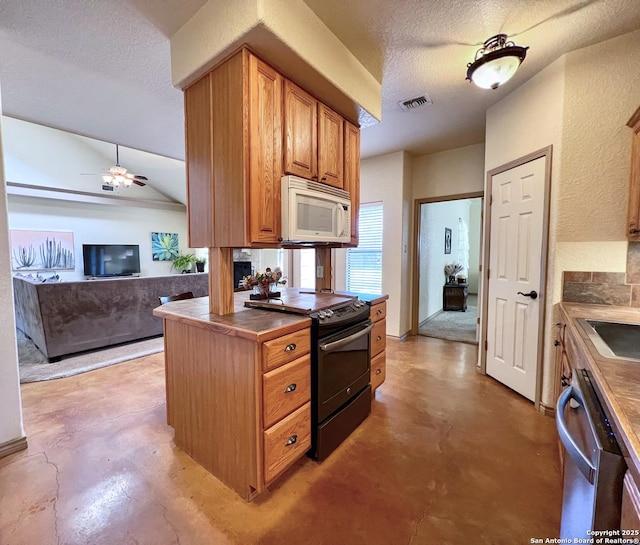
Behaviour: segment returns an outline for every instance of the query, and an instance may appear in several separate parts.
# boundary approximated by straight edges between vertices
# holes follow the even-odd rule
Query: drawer
[[[375,322],[373,328],[371,332],[370,343],[370,348],[371,358],[378,354],[386,348],[386,319],[382,319],[382,320]]]
[[[262,349],[262,359],[263,371],[268,371],[286,363],[290,362],[310,352],[310,329],[308,328],[272,340],[264,343]]]
[[[267,428],[302,405],[310,400],[310,356],[306,355],[292,362],[277,368],[263,375],[263,411],[264,427]]]
[[[372,358],[371,365],[371,387],[373,391],[379,387],[384,381],[386,377],[386,351],[384,351]]]
[[[305,454],[311,445],[311,426],[310,403],[308,402],[291,414],[268,429],[264,433],[264,466],[265,480],[267,484],[277,477],[289,467],[299,458]]]
[[[372,322],[376,322],[385,318],[386,318],[386,301],[373,305],[370,310],[370,318]]]

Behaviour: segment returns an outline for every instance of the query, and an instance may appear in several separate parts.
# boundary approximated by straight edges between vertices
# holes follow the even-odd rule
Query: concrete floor
[[[558,537],[561,491],[554,420],[534,411],[532,404],[491,379],[475,373],[476,346],[415,336],[406,342],[388,341],[387,380],[377,392],[370,417],[322,465],[304,457],[265,494],[249,505],[173,446],[171,429],[165,423],[163,354],[157,354],[73,377],[21,386],[29,449],[0,460],[0,541],[1,545],[122,544],[158,545],[261,544],[476,544],[511,545],[530,543],[532,538]]]

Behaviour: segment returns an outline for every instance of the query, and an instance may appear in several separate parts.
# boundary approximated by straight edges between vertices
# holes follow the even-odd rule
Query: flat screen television
[[[83,244],[83,253],[84,275],[88,277],[108,277],[140,275],[139,245]]]

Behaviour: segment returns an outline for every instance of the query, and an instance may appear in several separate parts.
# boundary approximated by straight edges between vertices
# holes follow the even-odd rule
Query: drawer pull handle
[[[381,369],[379,368],[377,369],[376,370],[376,375],[382,374],[381,373]]]
[[[297,441],[297,435],[295,434],[289,438],[285,444],[285,446],[290,446],[296,443]]]
[[[382,338],[379,334],[376,339],[378,341],[382,340]]]
[[[294,351],[295,350],[297,346],[295,343],[290,343],[292,344],[287,345],[284,350],[286,352]]]
[[[382,314],[382,310],[380,309],[378,309],[376,313],[377,315],[381,315]]]
[[[293,384],[288,385],[284,391],[284,393],[290,393],[295,391],[297,387],[297,384],[295,383],[291,383]]]

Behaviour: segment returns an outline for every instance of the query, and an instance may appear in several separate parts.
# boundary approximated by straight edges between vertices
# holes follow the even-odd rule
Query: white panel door
[[[546,157],[541,157],[492,177],[491,227],[489,267],[487,336],[487,373],[530,400],[535,401],[537,370],[540,359],[538,338],[542,323],[540,291],[543,272],[542,268],[545,176]],[[526,296],[534,291],[538,297]]]

